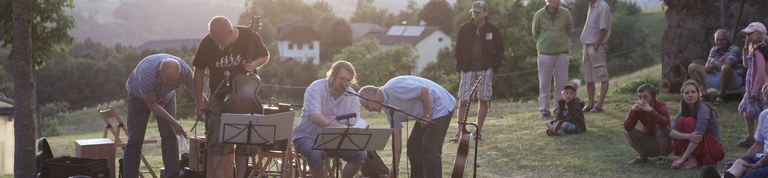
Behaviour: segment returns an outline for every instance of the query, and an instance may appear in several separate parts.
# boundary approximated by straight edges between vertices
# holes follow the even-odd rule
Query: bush
[[[611,88],[610,94],[634,94],[640,85],[648,83],[656,85],[656,84],[660,83],[660,79],[656,78],[646,77],[647,78],[633,80],[626,83],[620,83],[616,86]]]
[[[61,130],[59,128],[59,121],[62,117],[62,114],[68,111],[69,104],[66,102],[56,101],[58,102],[53,102],[43,105],[40,110],[41,110],[42,119],[40,120],[40,124],[42,135],[40,136],[57,136],[61,134]]]

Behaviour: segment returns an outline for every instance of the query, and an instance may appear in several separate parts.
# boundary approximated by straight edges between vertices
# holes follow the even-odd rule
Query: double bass
[[[467,158],[469,149],[469,144],[472,134],[466,127],[468,124],[477,127],[477,125],[473,123],[467,123],[468,116],[470,107],[470,102],[468,102],[465,108],[458,108],[460,109],[464,109],[464,113],[461,117],[458,122],[460,131],[459,132],[460,138],[459,136],[458,142],[459,146],[457,152],[457,156],[454,161],[454,165],[451,177],[454,178],[460,178],[464,176],[464,172],[466,165]],[[483,77],[478,77],[474,83],[472,88],[469,94],[470,98],[470,101],[475,94],[477,90],[479,84]],[[475,169],[478,165],[474,163]],[[477,150],[477,142],[475,145]],[[477,156],[477,152],[475,152],[475,156]]]
[[[264,109],[262,105],[261,100],[258,94],[261,87],[261,78],[257,75],[256,71],[248,71],[243,68],[239,68],[235,75],[231,80],[232,86],[230,93],[224,99],[224,106],[223,112],[226,113],[249,114],[264,114]],[[256,31],[261,28],[261,17],[255,15],[251,20],[249,27],[252,33],[256,34]],[[255,59],[246,59],[246,63],[255,60]],[[248,57],[250,58],[252,54],[248,54]]]

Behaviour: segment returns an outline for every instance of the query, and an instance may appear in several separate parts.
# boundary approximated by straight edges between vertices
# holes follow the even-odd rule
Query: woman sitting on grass
[[[718,118],[714,110],[707,104],[701,102],[701,93],[696,82],[689,80],[682,85],[680,111],[676,116],[672,126],[673,130],[670,133],[670,137],[674,140],[673,147],[673,154],[681,157],[672,163],[672,169],[687,169],[707,165],[714,164],[724,158],[724,152],[721,143]]]

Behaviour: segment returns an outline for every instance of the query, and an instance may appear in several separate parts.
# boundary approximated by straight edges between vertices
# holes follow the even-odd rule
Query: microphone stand
[[[345,91],[345,93],[354,95],[358,97],[378,104],[388,109],[390,116],[393,120],[389,122],[390,124],[390,128],[392,128],[392,134],[394,137],[395,131],[394,116],[395,112],[399,112],[411,117],[415,118],[418,120],[426,122],[432,125],[437,125],[437,123],[433,121],[419,117],[404,111],[396,107],[382,102],[376,101],[372,99],[361,95],[355,92],[347,91]],[[395,144],[394,139],[391,143],[391,146],[393,150],[392,157],[392,167],[394,175],[391,176],[393,177],[398,177],[398,168],[395,163],[396,159],[396,155],[394,152]]]
[[[210,118],[211,111],[210,109],[212,100],[216,100],[216,95],[219,91],[224,83],[227,82],[228,78],[224,78],[218,85],[214,91],[211,95],[209,102],[207,102],[203,110],[204,114],[204,116],[203,116],[206,120],[204,124],[205,124],[206,129],[205,127],[204,135],[206,136],[206,142],[210,141],[209,140],[210,132],[209,134],[210,123],[208,119]],[[203,161],[205,163],[203,167],[207,167],[208,159],[208,151],[207,144],[203,144],[205,145],[205,150]],[[195,136],[197,135],[196,128],[196,127],[200,120],[198,118],[190,130],[190,132],[195,132]],[[211,171],[209,170],[205,170],[204,172]],[[205,175],[207,174],[202,174]]]

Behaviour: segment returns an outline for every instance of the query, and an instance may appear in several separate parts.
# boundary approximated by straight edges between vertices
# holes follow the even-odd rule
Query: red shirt
[[[655,110],[651,111],[639,111],[630,110],[624,122],[624,128],[626,131],[630,131],[634,129],[638,122],[642,123],[643,127],[643,132],[649,134],[653,134],[657,125],[662,128],[666,128],[670,126],[670,120],[667,105],[662,101],[657,99],[652,107]]]

